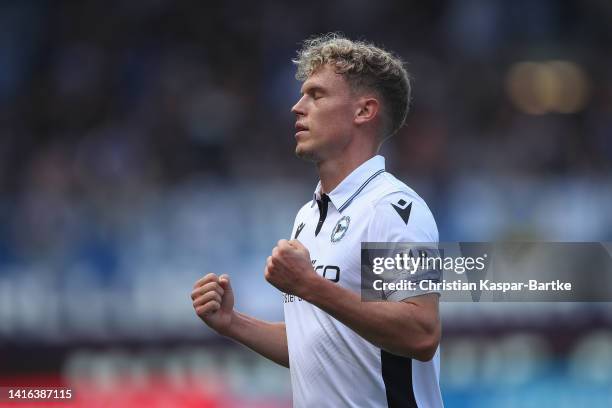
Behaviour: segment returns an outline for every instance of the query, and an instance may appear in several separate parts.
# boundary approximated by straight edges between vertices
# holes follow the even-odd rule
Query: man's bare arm
[[[256,319],[250,316],[236,312],[235,321],[226,336],[240,342],[254,351],[284,367],[289,367],[289,360],[285,322],[268,322]]]
[[[440,341],[441,326],[439,318],[437,294],[428,294],[410,298],[402,302],[362,302],[359,295],[320,276],[313,270],[308,250],[297,240],[281,240],[268,259],[265,274],[266,280],[283,292],[296,295],[325,311],[352,329],[371,343],[394,354],[413,358],[423,361],[428,361],[433,357]]]
[[[265,357],[285,367],[289,367],[289,361],[286,331],[284,322],[273,323],[259,320],[234,310],[234,296],[228,276],[223,274],[219,277],[211,273],[196,282],[191,295],[195,312],[205,323],[219,334],[233,339],[241,343]]]
[[[439,343],[441,331],[438,309],[438,294],[427,294],[409,298],[401,302],[362,302],[358,294],[317,276],[304,292],[303,299],[322,309],[352,329],[371,343],[391,353],[424,361],[432,360]]]

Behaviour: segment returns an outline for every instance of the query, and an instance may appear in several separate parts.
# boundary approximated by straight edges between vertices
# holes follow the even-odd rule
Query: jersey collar
[[[362,164],[350,173],[333,191],[328,194],[332,203],[340,213],[350,205],[350,204],[366,186],[373,179],[385,171],[385,160],[383,156],[377,155]],[[319,180],[313,196],[311,207],[315,204],[316,200],[320,199],[321,189],[321,183]]]

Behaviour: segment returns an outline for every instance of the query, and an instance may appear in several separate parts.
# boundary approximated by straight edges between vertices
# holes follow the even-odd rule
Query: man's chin
[[[315,163],[319,161],[317,156],[314,151],[312,151],[298,145],[295,150],[295,155],[299,158],[305,161],[311,162],[315,162]]]

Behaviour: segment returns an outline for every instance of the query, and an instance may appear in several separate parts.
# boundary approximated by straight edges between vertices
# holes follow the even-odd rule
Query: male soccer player
[[[191,296],[196,314],[209,326],[220,334],[236,340],[277,363],[290,368],[294,407],[422,407],[435,408],[443,406],[438,382],[440,326],[437,293],[416,293],[386,302],[362,302],[360,296],[361,242],[438,242],[437,226],[427,205],[414,191],[385,171],[385,159],[377,154],[382,142],[402,126],[407,115],[410,96],[409,78],[400,60],[386,51],[367,43],[352,41],[338,35],[330,34],[306,41],[296,60],[298,80],[302,81],[301,97],[291,110],[296,116],[296,156],[315,163],[320,179],[313,198],[298,211],[290,240],[280,240],[267,259],[264,275],[267,281],[284,293],[285,322],[275,323],[262,321],[233,310],[234,296],[228,275],[209,274],[196,282]]]

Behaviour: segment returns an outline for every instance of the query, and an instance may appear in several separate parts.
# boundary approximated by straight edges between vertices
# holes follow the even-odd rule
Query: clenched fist
[[[272,254],[267,259],[264,276],[266,280],[278,289],[286,293],[302,297],[312,279],[318,276],[312,266],[310,256],[308,249],[297,240],[292,240],[288,241],[283,239],[279,241],[276,247],[272,250]]]
[[[210,273],[205,276],[196,282],[191,293],[191,297],[196,314],[210,327],[222,335],[228,332],[231,325],[234,314],[233,308],[234,304],[234,297],[228,275],[222,275],[218,277],[215,273]]]

